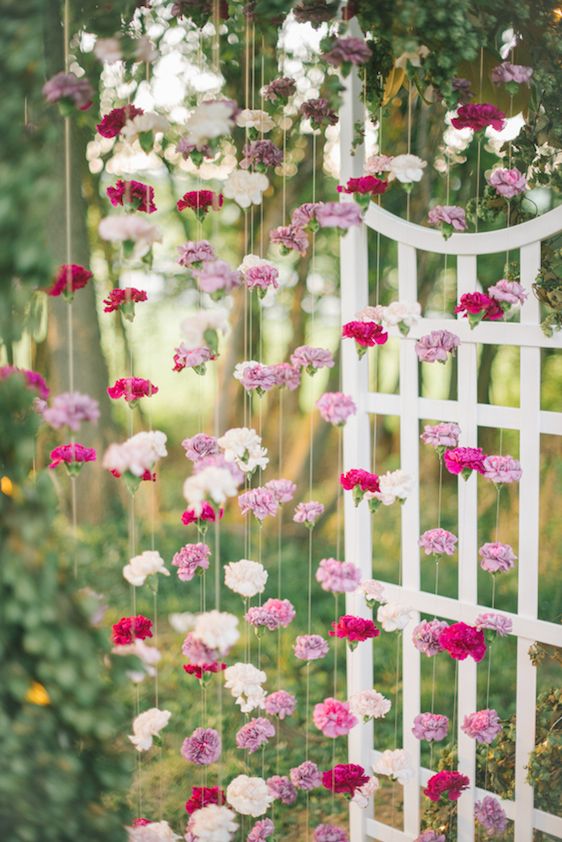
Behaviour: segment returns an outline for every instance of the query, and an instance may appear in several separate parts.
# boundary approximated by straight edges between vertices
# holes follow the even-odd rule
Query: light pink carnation
[[[531,78],[533,74],[533,68],[526,66],[513,64],[507,60],[492,69],[491,79],[494,84],[507,84],[513,82],[517,84],[529,84]]]
[[[173,360],[174,364],[173,371],[182,371],[185,367],[192,368],[203,375],[207,363],[216,358],[210,349],[205,346],[193,348],[188,348],[182,341],[179,346],[175,348]]]
[[[427,444],[436,448],[447,447],[457,447],[461,431],[460,426],[455,422],[446,423],[442,422],[435,425],[424,425],[424,431],[420,437],[423,443]]]
[[[246,842],[265,842],[273,833],[275,829],[274,825],[271,819],[267,818],[266,819],[258,820],[251,829],[247,837]],[[193,842],[197,842],[197,840],[193,840]]]
[[[275,728],[269,720],[263,717],[259,717],[251,719],[240,728],[236,735],[236,747],[246,750],[251,754],[267,743],[269,739],[275,735]]]
[[[245,390],[249,392],[254,390],[261,395],[275,387],[277,384],[277,374],[274,367],[251,360],[236,365],[234,372],[234,376],[241,384]]]
[[[522,304],[527,299],[528,294],[524,287],[519,282],[502,279],[488,288],[487,293],[497,301],[511,305]]]
[[[282,628],[286,628],[291,623],[295,616],[295,611],[293,605],[289,600],[283,599],[270,598],[261,606],[253,606],[249,608],[245,616],[246,621],[257,628],[264,627],[272,631]]]
[[[196,544],[186,544],[173,556],[172,565],[178,568],[177,574],[180,581],[191,581],[199,570],[202,571],[208,569],[209,563],[210,548],[205,543],[198,543]]]
[[[290,693],[284,690],[279,690],[268,695],[265,700],[264,707],[267,714],[271,716],[276,716],[281,720],[293,714],[297,703],[296,697]]]
[[[447,330],[435,330],[416,341],[415,348],[416,353],[420,361],[430,363],[437,362],[444,363],[449,359],[449,354],[454,355],[456,350],[460,343],[459,337]]]
[[[181,444],[185,451],[186,458],[195,463],[204,458],[210,456],[217,454],[219,450],[216,437],[201,433],[189,438],[185,438]]]
[[[517,482],[521,479],[522,473],[520,462],[509,455],[504,456],[498,455],[492,455],[486,457],[483,462],[484,468],[484,477],[497,484]]]
[[[329,697],[322,702],[315,705],[313,713],[313,721],[316,727],[327,737],[334,738],[347,735],[350,731],[358,722],[357,718],[351,713],[348,703],[339,701],[337,699]]]
[[[231,268],[228,263],[222,260],[214,260],[210,261],[205,261],[201,269],[193,269],[193,275],[196,280],[198,288],[203,292],[213,295],[223,294],[230,291],[240,285],[241,281],[241,276],[239,272]]]
[[[412,635],[412,640],[416,649],[428,657],[434,656],[443,650],[443,646],[439,643],[441,634],[449,626],[446,622],[435,619],[430,621],[424,620],[419,623],[413,630]]]
[[[277,268],[268,263],[263,263],[250,267],[244,274],[244,278],[246,285],[249,289],[256,289],[266,290],[270,287],[276,289],[279,287],[279,272]]]
[[[288,226],[281,226],[270,231],[270,242],[281,246],[281,250],[286,253],[293,251],[298,252],[301,256],[306,254],[309,242],[306,233],[298,226],[292,224]]]
[[[96,423],[99,418],[99,406],[97,401],[88,395],[77,392],[67,392],[54,397],[51,406],[44,409],[42,413],[43,418],[47,424],[56,429],[67,426],[74,431],[79,430],[81,423],[86,422]]]
[[[297,347],[290,357],[292,365],[304,368],[311,375],[321,368],[331,368],[335,365],[332,353],[326,349],[306,345]]]
[[[324,203],[319,202],[311,203],[305,203],[296,208],[292,213],[291,218],[291,222],[295,227],[306,228],[315,218],[317,209]]]
[[[420,537],[418,543],[425,551],[426,555],[439,555],[443,554],[451,556],[455,553],[455,546],[458,540],[454,534],[441,528],[436,528],[425,532]]]
[[[322,782],[322,777],[317,765],[311,761],[305,761],[297,767],[290,769],[290,780],[298,790],[309,791],[320,786]]]
[[[420,740],[433,741],[440,741],[446,738],[448,734],[449,725],[449,721],[447,717],[443,715],[431,713],[420,713],[415,717],[412,732],[415,737]]]
[[[316,574],[316,579],[321,585],[323,590],[335,593],[341,593],[352,592],[356,590],[361,580],[361,572],[359,568],[351,562],[343,562],[332,558],[321,559]]]
[[[524,192],[528,187],[526,177],[516,168],[506,169],[508,168],[495,168],[488,177],[488,183],[495,189],[496,193],[506,199],[510,199]]]
[[[309,635],[302,635],[297,637],[294,644],[294,655],[301,660],[316,660],[325,657],[329,650],[329,643],[320,635],[313,634]]]
[[[309,501],[297,504],[294,512],[293,521],[297,523],[303,523],[310,527],[313,526],[324,511],[324,505],[316,501]]]
[[[205,239],[200,241],[188,241],[178,248],[179,256],[178,263],[187,268],[198,267],[203,263],[207,261],[214,261],[216,257],[214,250],[210,243]]]
[[[283,804],[288,805],[292,804],[296,801],[297,795],[297,791],[294,785],[287,776],[274,775],[268,778],[266,782],[270,793]]]
[[[500,614],[492,612],[480,613],[475,620],[475,627],[479,629],[486,630],[495,631],[497,635],[503,637],[511,634],[513,626],[512,621],[510,618]]]
[[[316,209],[316,219],[320,228],[334,227],[340,230],[346,230],[355,225],[361,224],[362,220],[361,208],[355,201],[348,201],[346,202],[326,202]]]
[[[292,391],[296,390],[300,384],[301,380],[301,372],[300,368],[292,365],[289,363],[283,362],[270,366],[274,371],[276,377],[277,385],[281,387],[285,387]]]
[[[507,829],[507,816],[499,801],[491,796],[485,796],[481,801],[476,801],[474,810],[476,821],[484,827],[489,838],[502,834]]]
[[[321,824],[316,827],[313,833],[313,838],[314,842],[349,842],[349,838],[346,831],[334,825],[328,824]]]
[[[282,479],[268,481],[265,485],[265,488],[273,494],[279,504],[283,504],[291,501],[296,491],[296,484],[290,480]]]
[[[323,419],[328,422],[338,426],[344,425],[348,418],[357,412],[356,404],[350,396],[340,392],[326,392],[317,400],[316,405],[320,412]]]
[[[226,653],[222,653],[218,650],[207,646],[191,632],[187,634],[182,645],[182,652],[192,664],[201,665],[217,661],[222,654],[226,655]]]
[[[484,543],[480,548],[479,553],[481,560],[480,565],[483,570],[490,573],[506,572],[512,568],[517,558],[510,545],[497,542]]]
[[[274,517],[278,513],[279,504],[273,493],[265,487],[258,487],[245,492],[238,497],[238,501],[242,515],[246,515],[248,512],[252,512],[259,522],[263,521],[268,516]]]
[[[502,725],[499,717],[497,713],[494,709],[485,709],[465,716],[461,729],[468,736],[475,739],[479,743],[490,744],[502,732]]]
[[[451,230],[459,232],[465,231],[467,227],[465,212],[463,208],[459,206],[447,206],[437,205],[428,212],[428,220],[430,224],[451,226]]]

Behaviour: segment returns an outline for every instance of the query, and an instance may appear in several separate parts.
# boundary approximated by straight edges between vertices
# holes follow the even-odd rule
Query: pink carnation
[[[59,72],[48,80],[44,85],[42,90],[45,100],[49,103],[53,103],[61,101],[68,103],[83,111],[91,107],[94,94],[93,88],[90,83],[85,77],[79,78],[73,73]]]
[[[506,199],[510,199],[526,191],[528,188],[526,177],[516,168],[506,169],[508,168],[495,168],[490,174],[488,178],[488,183],[495,189],[496,193]]]
[[[144,378],[135,377],[119,378],[113,386],[107,388],[107,393],[109,397],[115,400],[123,397],[128,404],[136,405],[137,401],[144,397],[150,397],[158,392],[158,388],[148,380]]]
[[[246,842],[265,842],[273,833],[275,829],[274,825],[271,819],[267,818],[256,822],[251,829],[246,839]],[[192,841],[196,842],[196,840]]]
[[[466,230],[467,226],[465,211],[461,206],[449,206],[437,205],[428,212],[428,220],[430,224],[442,226],[445,230],[445,233],[451,234],[455,231],[462,232]]]
[[[0,366],[0,381],[8,378],[14,375],[19,375],[24,378],[27,387],[36,391],[40,400],[45,401],[49,396],[50,391],[43,377],[39,373],[32,370],[22,369],[10,365]]]
[[[359,194],[359,198],[364,196],[369,198],[374,195],[381,195],[388,189],[389,183],[372,175],[367,175],[361,177],[348,179],[346,186],[338,185],[337,189],[339,193],[352,194],[356,193]]]
[[[214,261],[216,257],[213,247],[206,239],[199,241],[188,241],[178,248],[179,256],[178,263],[187,268],[193,267],[198,268],[205,262],[210,261]]]
[[[286,776],[275,775],[268,778],[266,782],[270,793],[283,804],[288,805],[292,804],[296,801],[297,795],[297,791],[291,780]]]
[[[251,141],[244,146],[243,151],[244,156],[239,164],[242,169],[253,168],[258,171],[263,171],[271,167],[278,167],[283,161],[283,151],[270,140],[263,139]]]
[[[216,356],[208,347],[204,346],[188,349],[183,342],[175,349],[173,360],[174,364],[173,371],[179,372],[186,368],[193,368],[197,373],[204,374],[207,362],[214,360]]]
[[[263,96],[266,101],[275,102],[278,100],[286,100],[296,92],[296,83],[294,79],[290,77],[281,77],[274,80],[264,87],[262,92]]]
[[[415,350],[419,360],[423,362],[433,363],[434,362],[446,363],[449,358],[449,354],[453,357],[460,343],[459,337],[447,330],[435,330],[417,340],[415,344]]]
[[[64,463],[67,467],[71,475],[75,475],[85,462],[91,462],[96,460],[96,450],[85,446],[76,442],[57,446],[50,452],[50,463],[48,467],[52,469],[56,468],[59,464]]]
[[[457,800],[465,789],[467,789],[470,783],[469,778],[457,771],[444,770],[437,773],[430,778],[424,793],[429,799],[435,802],[439,801],[442,796],[446,796],[448,800]]]
[[[277,374],[274,366],[265,365],[259,362],[253,361],[248,361],[236,365],[234,376],[241,384],[246,391],[250,392],[255,390],[260,396],[278,385]]]
[[[135,303],[143,302],[147,300],[147,293],[143,290],[139,290],[132,287],[118,288],[111,290],[103,301],[105,313],[121,311],[122,315],[129,321],[133,321],[135,310]]]
[[[295,251],[301,255],[305,255],[307,251],[309,242],[306,234],[301,228],[292,224],[288,226],[281,226],[271,230],[269,235],[271,243],[280,245],[283,253],[288,253],[291,251]]]
[[[295,710],[297,701],[295,696],[284,690],[278,690],[268,695],[265,700],[264,707],[267,714],[271,716],[276,716],[281,720],[293,714]]]
[[[420,713],[415,717],[412,732],[415,737],[420,740],[433,741],[440,741],[446,738],[448,734],[449,725],[449,721],[447,717],[443,715],[431,713]]]
[[[354,563],[339,561],[333,558],[321,559],[316,574],[316,579],[321,585],[323,590],[335,593],[341,593],[352,592],[356,590],[361,580],[361,571]]]
[[[300,368],[285,362],[270,366],[274,371],[276,377],[277,385],[281,387],[285,386],[291,391],[297,389],[301,381],[301,372]]]
[[[115,646],[126,646],[134,643],[135,639],[142,640],[153,637],[152,630],[153,625],[150,619],[142,615],[134,615],[136,616],[124,617],[112,626],[112,641]]]
[[[424,532],[420,537],[418,543],[425,551],[426,555],[439,555],[443,554],[451,556],[455,553],[455,546],[458,540],[454,534],[441,528],[437,528]]]
[[[290,768],[290,780],[297,789],[305,791],[309,791],[321,785],[322,779],[321,774],[316,763],[309,761],[305,761],[297,767]]]
[[[95,423],[99,418],[99,407],[98,402],[89,396],[78,392],[67,392],[56,396],[53,400],[51,406],[43,410],[42,415],[45,422],[55,429],[66,426],[75,431],[80,428],[81,423],[86,422]]]
[[[519,282],[506,279],[501,279],[495,284],[489,287],[487,291],[489,295],[501,304],[512,305],[523,304],[527,298],[528,294],[524,287]]]
[[[192,209],[200,220],[204,219],[207,213],[211,210],[219,210],[223,205],[224,198],[222,194],[217,194],[210,190],[205,190],[188,191],[177,202],[177,208],[180,212],[186,209]]]
[[[480,662],[484,657],[486,653],[486,645],[483,632],[479,629],[468,625],[463,622],[459,622],[453,624],[443,630],[439,637],[439,642],[442,648],[446,650],[454,660],[464,660],[469,656],[473,658],[475,662]]]
[[[186,544],[173,556],[172,565],[178,567],[178,579],[182,581],[191,581],[197,572],[206,570],[209,566],[210,547],[203,543]]]
[[[321,97],[309,99],[303,102],[300,107],[300,114],[311,121],[313,128],[320,128],[325,120],[330,125],[335,125],[338,121],[338,115],[332,108],[327,99]]]
[[[334,825],[328,824],[321,824],[314,829],[313,836],[314,842],[349,842],[349,838],[346,831]]]
[[[505,127],[505,114],[495,106],[487,103],[469,103],[460,106],[457,111],[457,115],[451,119],[451,123],[455,129],[471,128],[475,132],[480,131],[491,125],[494,130],[499,132]]]
[[[485,709],[466,716],[465,717],[461,728],[466,735],[474,739],[479,743],[489,744],[502,732],[502,725],[499,717],[497,713],[494,709]]]
[[[187,635],[182,645],[182,653],[193,663],[201,666],[218,660],[220,654],[218,649],[213,649],[207,646],[190,631]]]
[[[513,626],[511,619],[503,615],[492,612],[480,613],[475,620],[475,628],[483,630],[488,630],[496,632],[498,636],[504,637],[511,634]]]
[[[506,572],[512,568],[517,557],[514,553],[510,545],[497,542],[486,543],[480,547],[479,552],[481,559],[480,566],[487,572],[494,574],[500,572]]]
[[[313,713],[313,721],[316,727],[327,737],[334,738],[347,735],[350,731],[358,722],[357,718],[351,713],[348,702],[342,702],[330,697],[315,705]]]
[[[335,365],[332,353],[326,349],[306,345],[297,347],[291,355],[291,364],[305,369],[312,376],[318,369],[325,368],[331,368]]]
[[[334,39],[329,50],[323,54],[323,58],[327,63],[336,67],[347,64],[358,65],[363,65],[371,58],[372,52],[370,48],[366,43],[363,38],[351,36]]]
[[[123,206],[141,212],[152,213],[157,210],[154,200],[154,188],[141,182],[134,180],[126,181],[120,178],[114,186],[108,187],[106,191],[112,205],[115,206]]]
[[[272,723],[267,719],[263,717],[259,717],[251,719],[240,728],[236,735],[236,747],[246,750],[251,754],[267,743],[269,739],[275,735],[275,729]]]
[[[385,344],[388,339],[388,334],[381,325],[373,321],[362,321],[354,320],[343,325],[342,330],[342,337],[354,339],[358,348],[359,357],[362,357],[368,347]]]
[[[331,625],[333,630],[329,632],[329,636],[347,639],[352,647],[359,642],[378,637],[381,633],[372,620],[352,615],[342,615],[337,621],[333,621]]]
[[[320,228],[336,228],[341,231],[346,230],[355,225],[359,225],[362,221],[361,208],[355,201],[347,201],[345,202],[326,202],[316,209],[316,220]]]
[[[250,511],[261,522],[268,516],[274,517],[278,513],[279,504],[276,498],[271,491],[264,487],[258,487],[245,492],[238,497],[238,501],[242,515],[246,515]]]
[[[475,803],[474,813],[476,820],[486,831],[486,835],[491,838],[503,833],[507,827],[507,816],[499,801],[491,796],[485,796],[482,800]]]
[[[217,761],[220,757],[222,748],[220,735],[217,731],[211,728],[197,727],[190,736],[183,741],[181,749],[182,756],[187,760],[198,765],[208,765]]]
[[[302,204],[293,211],[291,217],[291,223],[296,227],[307,229],[311,227],[311,223],[315,222],[316,210],[324,203],[316,202],[308,202]]]
[[[452,422],[450,423],[440,423],[436,425],[424,425],[424,431],[420,437],[423,443],[438,448],[457,448],[461,430],[458,424]]]
[[[504,311],[496,300],[484,293],[478,292],[466,293],[461,296],[459,304],[455,307],[454,312],[457,314],[462,313],[468,320],[471,327],[476,326],[480,320],[489,321],[494,321],[502,319],[504,315]]]
[[[199,290],[217,298],[232,290],[241,284],[241,276],[239,272],[231,268],[228,263],[222,260],[205,260],[201,268],[193,268],[192,273],[196,281]]]
[[[316,501],[308,501],[297,504],[293,517],[293,521],[297,523],[302,523],[309,527],[313,527],[317,520],[324,513],[324,505]]]
[[[490,480],[496,484],[501,484],[517,482],[521,479],[522,474],[521,465],[519,461],[508,455],[504,456],[498,455],[492,455],[485,458],[483,464],[484,469],[483,474],[485,478]]]
[[[417,650],[428,657],[434,656],[444,650],[440,642],[440,638],[443,631],[449,627],[446,622],[435,619],[429,621],[425,620],[421,621],[413,630],[412,635],[412,640],[414,645]]]
[[[270,598],[261,606],[256,606],[250,607],[245,616],[246,621],[257,628],[264,627],[272,631],[282,628],[286,628],[291,623],[295,616],[295,611],[293,605],[289,600],[282,600],[274,598]]]
[[[46,291],[49,296],[56,297],[62,295],[69,300],[73,298],[73,293],[79,289],[83,288],[93,276],[92,272],[80,265],[76,264],[64,264],[59,267],[55,279],[51,285]]]
[[[248,289],[266,290],[271,287],[275,289],[279,288],[279,272],[277,268],[267,263],[263,263],[250,267],[244,274],[244,279]]]
[[[356,404],[350,396],[340,392],[326,392],[317,400],[316,405],[319,410],[321,415],[324,420],[337,426],[343,426],[348,418],[355,414],[357,410]]]
[[[494,84],[504,84],[515,83],[516,85],[523,84],[529,84],[531,78],[533,74],[533,68],[526,66],[513,64],[507,60],[492,69],[491,79]]]
[[[328,642],[320,635],[313,634],[309,635],[302,635],[297,637],[294,644],[294,653],[297,658],[301,660],[316,660],[325,657],[329,650]]]
[[[216,437],[201,433],[189,438],[184,439],[181,444],[185,451],[186,458],[195,463],[206,457],[217,454],[219,450]]]
[[[283,504],[291,501],[296,491],[296,484],[290,480],[282,479],[268,481],[264,487],[272,493],[279,504]]]
[[[462,474],[465,479],[469,476],[472,471],[484,474],[484,459],[486,458],[484,452],[481,448],[465,447],[458,447],[452,449],[446,450],[444,454],[444,460],[447,470],[454,475]]]

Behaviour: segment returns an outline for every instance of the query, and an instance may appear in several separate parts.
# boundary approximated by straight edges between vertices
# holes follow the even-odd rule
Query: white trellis
[[[524,480],[519,486],[518,613],[509,615],[517,641],[515,800],[499,800],[514,825],[514,842],[531,842],[535,828],[562,840],[562,819],[534,808],[532,787],[526,782],[526,764],[535,742],[536,671],[527,654],[533,641],[562,646],[561,627],[538,619],[539,507],[540,434],[562,435],[562,414],[540,410],[541,347],[562,348],[562,334],[549,339],[540,331],[539,305],[530,288],[540,268],[541,242],[562,230],[562,206],[537,219],[500,231],[475,234],[456,234],[446,241],[439,232],[411,224],[372,204],[362,226],[353,228],[341,241],[341,294],[343,323],[368,303],[367,231],[368,227],[397,243],[399,300],[417,302],[417,250],[456,257],[458,295],[477,289],[477,256],[519,250],[521,282],[530,293],[522,308],[520,323],[482,323],[472,332],[465,319],[422,318],[400,342],[400,395],[369,392],[367,357],[358,360],[353,341],[342,342],[343,390],[355,399],[359,411],[344,429],[344,470],[357,467],[371,469],[370,414],[399,416],[401,467],[415,478],[415,489],[401,509],[401,586],[383,583],[389,599],[415,608],[418,623],[420,612],[470,624],[486,607],[477,605],[477,476],[458,482],[459,542],[458,601],[420,590],[419,436],[420,419],[460,422],[463,446],[476,446],[479,425],[520,431],[520,457]],[[411,733],[412,720],[420,711],[420,654],[411,643],[411,634],[404,633],[402,646],[403,702],[402,745],[409,753],[417,774],[404,788],[403,829],[398,830],[376,819],[376,809],[350,806],[351,842],[373,839],[389,842],[413,841],[420,831],[421,789],[435,770],[420,767],[420,743]],[[458,334],[458,400],[434,400],[419,396],[418,363],[414,348],[415,340],[434,329],[445,329]],[[479,404],[477,400],[477,343],[520,348],[520,404],[518,408]],[[350,495],[345,495],[345,558],[359,565],[365,578],[380,578],[372,567],[372,532],[377,526],[366,504],[355,508]],[[363,148],[351,155],[354,126],[364,120],[361,85],[356,72],[348,77],[341,115],[341,182],[363,174]],[[347,656],[348,694],[372,688],[375,647],[368,640]],[[457,722],[477,709],[476,665],[470,658],[459,664]],[[377,755],[373,748],[373,724],[369,723],[353,728],[349,740],[349,760],[370,769]],[[458,801],[458,841],[474,841],[474,801],[487,793],[471,788]],[[476,769],[475,742],[458,729],[458,768],[474,782]],[[371,616],[361,596],[348,595],[346,610],[353,614]]]

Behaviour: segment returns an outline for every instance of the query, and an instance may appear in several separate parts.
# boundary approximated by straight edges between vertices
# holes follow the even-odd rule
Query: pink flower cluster
[[[314,842],[349,842],[349,838],[346,831],[334,825],[328,824],[321,824],[314,829],[313,836]]]
[[[275,728],[269,720],[263,717],[257,717],[250,720],[241,727],[236,734],[236,747],[246,750],[251,754],[267,743],[269,739],[275,735]]]
[[[90,422],[95,423],[99,418],[99,407],[98,402],[89,396],[78,392],[68,392],[55,396],[50,407],[45,408],[42,413],[44,421],[56,430],[67,425],[72,431],[78,431],[82,422]]]
[[[465,660],[468,656],[472,657],[475,662],[480,662],[484,657],[486,653],[486,645],[482,630],[468,625],[463,622],[459,622],[453,624],[442,631],[439,637],[439,643],[442,648],[448,652],[453,659],[458,660]]]
[[[248,393],[254,391],[260,396],[269,391],[278,385],[278,380],[276,367],[271,365],[266,365],[252,360],[238,364],[235,368],[234,376]]]
[[[308,501],[297,504],[294,513],[293,522],[305,524],[308,528],[312,528],[324,511],[324,505],[316,501]]]
[[[440,641],[441,635],[449,626],[446,622],[435,619],[430,621],[426,620],[421,621],[413,630],[412,635],[412,640],[414,645],[417,650],[428,657],[434,656],[444,650]]]
[[[508,455],[505,456],[499,455],[486,456],[483,462],[483,476],[498,485],[507,483],[518,482],[522,475],[521,465],[519,461]]]
[[[491,76],[493,84],[504,84],[509,85],[514,82],[516,86],[522,84],[529,84],[531,78],[533,74],[533,68],[528,66],[512,64],[510,61],[505,61],[493,68]]]
[[[457,111],[457,115],[450,120],[453,127],[460,130],[465,128],[469,128],[476,132],[481,131],[490,126],[497,131],[501,131],[505,125],[505,114],[495,106],[487,103],[469,103],[460,106]]]
[[[179,255],[178,262],[180,265],[190,269],[193,268],[200,268],[204,262],[210,261],[214,261],[216,257],[212,245],[205,239],[200,241],[188,241],[178,248]]]
[[[493,709],[485,709],[466,716],[465,717],[461,728],[466,735],[474,739],[479,743],[489,744],[502,732],[502,725],[498,713]]]
[[[240,168],[245,169],[253,168],[255,171],[262,172],[270,168],[278,167],[283,161],[283,151],[276,144],[269,140],[253,140],[245,145],[243,151],[243,157],[240,163]]]
[[[124,127],[128,120],[133,120],[136,116],[140,116],[144,113],[143,109],[137,107],[131,104],[122,107],[114,108],[103,117],[96,127],[98,132],[102,137],[110,139],[116,137]]]
[[[455,551],[455,546],[458,540],[454,534],[441,528],[437,528],[428,530],[421,535],[418,542],[420,546],[424,549],[426,555],[445,555],[452,556]]]
[[[275,498],[280,505],[291,501],[296,491],[296,484],[290,480],[282,479],[268,481],[265,485],[265,488],[272,493]]]
[[[198,374],[204,374],[206,370],[206,363],[215,359],[216,356],[208,347],[204,346],[188,349],[183,342],[175,349],[173,360],[174,364],[173,370],[178,372],[190,367]]]
[[[388,339],[388,334],[381,325],[373,321],[356,321],[345,323],[342,328],[342,338],[351,338],[355,340],[357,352],[360,359],[363,357],[369,347],[385,344]]]
[[[513,625],[511,619],[503,615],[492,612],[486,612],[478,615],[475,621],[475,627],[478,629],[491,631],[495,632],[498,636],[503,637],[511,634]]]
[[[361,580],[361,571],[353,562],[344,562],[331,558],[321,559],[316,574],[316,580],[320,583],[323,590],[335,593],[341,593],[352,592],[356,590]]]
[[[308,661],[320,659],[326,656],[329,650],[328,642],[321,636],[316,634],[302,635],[297,637],[293,647],[295,656],[299,659]]]
[[[85,446],[77,442],[60,445],[54,448],[50,453],[50,460],[49,469],[54,469],[60,464],[64,464],[72,477],[76,475],[85,462],[89,462],[96,461],[96,450]]]
[[[473,328],[481,321],[496,321],[502,319],[504,314],[504,310],[496,300],[485,293],[477,292],[466,293],[461,296],[459,303],[453,311],[457,314],[462,313],[468,320],[470,327]]]
[[[219,449],[216,437],[201,433],[189,438],[184,439],[181,444],[185,451],[186,458],[195,464],[206,457],[215,455],[219,453]]]
[[[245,492],[238,496],[238,502],[242,515],[247,515],[250,511],[260,523],[268,516],[274,517],[278,513],[279,504],[275,496],[270,490],[265,487],[258,487]]]
[[[252,266],[244,272],[244,282],[249,290],[256,289],[261,298],[269,288],[277,289],[279,286],[279,272],[277,268],[266,262]]]
[[[449,800],[458,800],[463,791],[467,789],[470,783],[469,778],[457,771],[444,770],[432,776],[429,780],[427,786],[424,790],[424,794],[432,801],[437,802],[444,796]]]
[[[279,800],[283,804],[288,805],[292,804],[296,801],[297,795],[296,789],[290,780],[287,776],[274,775],[268,778],[266,782],[270,794],[274,796],[275,800]]]
[[[486,831],[486,835],[491,838],[503,833],[507,827],[507,816],[499,801],[491,796],[485,796],[481,801],[476,801],[474,812],[476,820]]]
[[[343,426],[349,418],[357,412],[356,404],[350,396],[340,392],[326,392],[317,400],[316,405],[319,410],[321,415],[324,420],[337,426]]]
[[[524,192],[528,189],[527,178],[516,168],[504,168],[500,167],[492,170],[488,178],[488,182],[498,195],[506,199],[510,199]]]
[[[134,307],[135,303],[143,302],[147,300],[147,292],[130,287],[125,288],[118,288],[111,290],[103,302],[104,306],[104,312],[108,313],[120,311],[127,320],[133,321],[135,311]]]
[[[120,178],[115,185],[107,188],[107,195],[113,206],[123,206],[140,212],[151,213],[155,212],[157,209],[154,203],[154,188],[141,182],[134,180],[126,181]]]
[[[209,294],[213,299],[217,300],[240,285],[242,280],[239,272],[231,268],[228,263],[222,260],[216,259],[214,260],[205,260],[200,268],[192,268],[192,273],[200,291]]]
[[[349,797],[353,796],[356,790],[368,782],[369,778],[365,773],[364,768],[357,764],[338,764],[332,768],[322,773],[322,785],[330,791],[343,794]]]
[[[313,721],[315,726],[327,737],[334,738],[347,735],[350,731],[358,722],[357,718],[351,713],[348,702],[342,702],[330,697],[315,705],[313,713]]]
[[[198,765],[209,765],[217,761],[221,755],[222,747],[221,737],[215,729],[209,728],[199,727],[194,730],[192,734],[184,740],[181,749],[182,756],[188,761]]]
[[[87,110],[91,107],[94,94],[93,89],[89,81],[85,78],[79,78],[73,73],[59,72],[45,83],[42,90],[45,100],[49,103],[61,102],[66,105],[75,107],[82,111]]]
[[[415,351],[420,361],[430,363],[437,362],[445,364],[449,358],[449,354],[453,357],[460,343],[459,337],[447,330],[435,330],[417,340],[415,344]]]
[[[317,370],[324,368],[331,368],[335,365],[332,353],[326,349],[305,345],[297,347],[291,355],[290,361],[293,366],[303,369],[311,376],[315,374]]]
[[[454,448],[458,446],[461,429],[457,423],[452,422],[448,423],[439,423],[435,425],[424,425],[424,431],[420,437],[423,443],[432,446],[438,450],[442,448]]]
[[[271,631],[288,627],[296,615],[294,607],[290,601],[286,599],[269,598],[262,606],[253,606],[248,609],[245,618],[248,623],[256,628],[264,627]]]
[[[446,240],[454,232],[462,232],[466,230],[467,226],[465,211],[461,206],[449,206],[437,205],[428,212],[428,220],[430,224],[439,226]]]
[[[297,789],[304,791],[309,791],[321,785],[322,781],[322,777],[317,765],[312,761],[305,761],[297,767],[290,768],[290,780]]]
[[[191,581],[197,572],[201,573],[209,567],[209,561],[210,549],[205,543],[197,543],[195,544],[186,544],[180,550],[174,554],[172,561],[172,565],[178,568],[177,574],[180,581]]]
[[[337,67],[348,65],[362,65],[369,61],[372,54],[371,49],[361,37],[348,36],[334,39],[328,51],[323,53],[322,58],[330,65]]]
[[[278,690],[268,695],[265,700],[264,707],[267,714],[271,716],[276,716],[281,720],[293,714],[295,710],[297,701],[295,696],[284,690]]]
[[[486,571],[493,574],[502,572],[506,572],[512,568],[517,558],[510,545],[497,542],[484,543],[478,551],[481,558],[480,567]]]
[[[111,399],[117,400],[122,397],[132,407],[136,406],[138,400],[144,397],[150,397],[160,390],[147,379],[138,377],[127,377],[116,380],[113,386],[107,388],[107,393]]]
[[[275,828],[272,819],[266,818],[256,822],[250,831],[246,839],[246,842],[265,842],[274,832]],[[192,841],[196,842],[196,840]]]
[[[444,452],[444,460],[445,466],[449,472],[454,475],[462,474],[463,478],[467,479],[473,471],[482,474],[484,473],[484,459],[486,458],[484,452],[481,448],[467,447],[458,447],[449,449]]]
[[[332,622],[332,631],[328,631],[330,636],[339,638],[346,639],[351,648],[354,648],[359,642],[378,637],[381,633],[372,620],[352,615],[341,615],[338,620]]]
[[[415,737],[420,740],[433,741],[440,741],[446,738],[448,734],[449,722],[447,716],[431,713],[420,713],[415,717],[412,732]]]

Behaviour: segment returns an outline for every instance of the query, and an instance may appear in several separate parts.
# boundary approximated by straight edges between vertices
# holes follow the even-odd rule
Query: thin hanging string
[[[412,126],[412,104],[413,90],[411,80],[408,80],[407,97],[407,151],[408,155],[411,154]],[[408,190],[406,198],[406,217],[407,221],[410,221],[410,191]]]
[[[441,528],[442,512],[442,497],[443,475],[443,458],[439,455],[439,471],[438,502],[437,528]],[[431,713],[433,714],[435,710],[436,667],[437,660],[435,654],[432,659],[431,701]],[[439,591],[439,575],[440,555],[435,553],[434,596],[437,596]],[[430,742],[430,756],[429,767],[433,770],[434,741]],[[438,618],[434,615],[434,620]]]
[[[396,638],[395,655],[395,681],[394,685],[395,689],[394,698],[394,735],[393,744],[395,749],[398,748],[398,711],[400,696],[401,679],[400,672],[400,655],[401,649],[402,631],[398,631]],[[396,807],[395,803],[396,785],[396,780],[392,779],[391,805],[391,809],[393,824],[396,818]]]
[[[442,309],[445,314],[447,311],[447,285],[448,263],[448,255],[444,254],[443,277],[442,302]],[[446,169],[446,205],[450,206],[450,170],[451,164],[450,157],[446,152],[446,158],[447,162]]]
[[[482,141],[479,134],[477,145],[476,181],[475,225],[475,231],[478,232],[479,226],[479,215],[480,189],[480,178],[481,156],[481,145]],[[480,51],[479,82],[479,101],[480,103],[482,98],[483,76],[484,50],[481,46]]]

